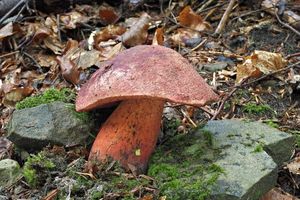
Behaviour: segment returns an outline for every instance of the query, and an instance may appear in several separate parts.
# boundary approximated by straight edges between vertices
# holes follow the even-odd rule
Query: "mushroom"
[[[164,104],[166,101],[197,106],[202,106],[206,104],[217,100],[218,96],[213,92],[203,79],[193,68],[180,54],[173,50],[162,46],[141,45],[129,49],[122,52],[109,61],[105,62],[103,66],[93,74],[91,78],[82,87],[79,92],[76,102],[76,111],[89,111],[96,108],[108,106],[120,101],[120,103],[101,128],[94,142],[89,156],[89,160],[96,160],[103,161],[110,157],[120,162],[122,166],[128,169],[134,169],[138,173],[142,173],[146,171],[149,158],[154,150],[160,130],[160,125]]]

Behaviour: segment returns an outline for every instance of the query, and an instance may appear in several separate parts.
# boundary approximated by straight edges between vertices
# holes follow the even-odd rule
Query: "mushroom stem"
[[[121,103],[111,115],[101,128],[95,140],[90,153],[89,160],[93,159],[103,161],[110,157],[120,162],[122,166],[127,169],[136,170],[137,173],[143,173],[146,171],[149,158],[154,150],[160,130],[160,124],[163,110],[164,102],[163,100],[146,99],[139,99],[135,100],[126,100]]]

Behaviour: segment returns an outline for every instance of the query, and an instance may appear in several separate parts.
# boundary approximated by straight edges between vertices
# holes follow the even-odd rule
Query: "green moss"
[[[188,199],[203,200],[209,197],[212,188],[219,176],[223,171],[220,167],[214,164],[214,158],[218,157],[220,151],[213,149],[213,138],[212,134],[205,130],[199,131],[196,133],[185,135],[177,135],[158,148],[152,157],[149,167],[148,174],[155,178],[157,184],[160,191],[160,196],[165,196],[169,199],[175,200]]]
[[[16,104],[16,109],[20,110],[21,109],[35,107],[39,105],[44,104],[50,103],[56,101],[61,101],[67,103],[69,103],[74,102],[76,94],[70,89],[66,88],[59,90],[52,88],[45,91],[45,92],[39,95],[28,97],[21,101]]]
[[[202,133],[204,135],[205,139],[206,140],[208,145],[211,146],[213,145],[213,137],[211,133],[212,132],[206,131],[208,130],[203,130]]]
[[[91,114],[87,112],[77,112],[75,109],[75,105],[73,104],[68,104],[67,106],[77,118],[84,122],[89,123],[92,119]]]
[[[163,131],[166,137],[173,137],[173,136],[178,134],[178,131],[177,130],[181,123],[180,120],[174,118],[170,120],[166,119],[163,119]]]
[[[34,187],[38,186],[43,179],[42,178],[44,177],[40,176],[44,171],[48,171],[54,168],[55,166],[55,164],[51,161],[46,158],[42,153],[40,153],[36,155],[31,155],[31,156],[27,158],[27,160],[24,165],[23,170],[23,174],[26,181],[31,187]]]
[[[137,199],[136,194],[131,191],[141,187],[150,185],[151,180],[141,177],[133,177],[128,174],[124,172],[123,168],[117,162],[113,162],[114,164],[110,162],[104,163],[99,163],[95,161],[93,164],[96,164],[99,171],[95,175],[97,180],[92,180],[88,178],[77,173],[78,171],[82,171],[84,169],[78,166],[84,166],[84,163],[77,166],[73,166],[67,169],[67,175],[76,181],[73,187],[71,192],[73,196],[79,197],[83,197],[85,192],[89,190],[88,196],[92,199],[104,199],[109,198],[108,196],[112,194],[117,194],[122,199],[134,200]],[[111,170],[107,171],[108,167]]]
[[[252,103],[247,103],[245,106],[244,104],[243,111],[250,114],[260,114],[265,113],[269,111],[272,111],[272,108],[268,105],[259,105]]]
[[[101,191],[93,191],[91,195],[91,199],[93,200],[97,200],[101,198],[103,196],[103,192]]]
[[[273,120],[269,119],[270,120],[266,120],[265,123],[271,127],[275,128],[279,128],[279,125],[275,122]]]
[[[263,152],[264,150],[264,145],[262,143],[258,143],[260,144],[257,144],[252,152],[255,153]]]

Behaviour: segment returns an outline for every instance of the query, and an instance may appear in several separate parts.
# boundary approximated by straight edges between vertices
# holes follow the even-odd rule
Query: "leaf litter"
[[[296,32],[278,21],[274,5],[275,1],[265,0],[261,5],[254,1],[253,6],[241,1],[234,6],[221,36],[217,37],[213,34],[227,6],[227,2],[219,1],[192,1],[188,4],[178,1],[164,2],[143,1],[115,3],[108,1],[102,4],[74,5],[64,11],[44,13],[39,7],[26,10],[16,19],[1,24],[0,33],[0,125],[0,158],[16,158],[22,165],[25,160],[5,137],[7,123],[17,103],[26,97],[36,95],[50,88],[69,88],[76,91],[102,63],[127,48],[142,44],[164,45],[176,50],[186,57],[221,97],[221,101],[215,104],[191,111],[189,107],[167,104],[164,114],[164,134],[160,140],[161,143],[176,134],[186,134],[198,124],[203,124],[209,119],[238,118],[263,121],[271,125],[275,123],[280,129],[295,134],[299,140],[300,132],[300,106],[299,55],[299,37]],[[166,197],[159,194],[159,189],[155,187],[155,180],[147,177],[135,177],[130,173],[123,171],[110,161],[96,170],[91,166],[84,169],[88,147],[77,147],[73,149],[63,149],[59,147],[45,149],[45,156],[57,164],[55,170],[46,173],[47,179],[43,180],[39,189],[49,186],[45,193],[29,188],[25,181],[20,181],[3,192],[9,192],[12,198],[28,198],[35,197],[49,199],[62,194],[71,195],[84,199],[88,195],[95,195],[95,198],[118,199],[129,196],[135,199],[165,199]],[[293,160],[279,174],[278,182],[281,189],[274,189],[266,199],[275,194],[281,198],[294,199],[281,190],[300,198],[299,160],[299,141]],[[296,1],[292,1],[285,6],[283,22],[297,29],[298,10],[293,6],[298,5]],[[267,104],[270,109],[265,112],[244,112],[250,109],[256,109]],[[211,64],[216,70],[207,70],[204,64]],[[114,187],[108,190],[111,186],[110,179],[115,179]],[[93,181],[93,176],[102,181]],[[80,186],[74,179],[82,181]],[[54,159],[61,160],[61,165]],[[172,118],[175,123],[171,126]],[[133,185],[126,185],[128,181]],[[223,66],[219,68],[221,62]]]

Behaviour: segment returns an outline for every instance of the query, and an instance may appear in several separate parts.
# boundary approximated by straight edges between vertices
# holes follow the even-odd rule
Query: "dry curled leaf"
[[[80,73],[75,63],[71,60],[70,59],[63,56],[62,57],[58,56],[57,59],[61,69],[61,72],[64,78],[68,81],[74,84],[77,84],[79,81]]]
[[[281,54],[264,51],[260,51],[256,50],[254,52],[251,56],[247,57],[243,64],[237,66],[237,77],[236,81],[239,82],[243,79],[249,77],[259,77],[263,72],[263,74],[267,74],[285,67],[287,62],[282,56]]]
[[[163,45],[164,43],[164,32],[163,28],[157,28],[155,32],[154,37],[152,43],[154,45]]]
[[[74,29],[80,24],[85,23],[89,21],[89,17],[88,17],[77,11],[74,11],[70,12],[60,16],[60,20],[61,20],[63,26],[67,29]]]
[[[284,192],[281,189],[275,188],[271,190],[260,199],[261,200],[299,200],[298,198]]]
[[[188,42],[194,39],[199,39],[201,37],[199,32],[188,29],[183,28],[179,28],[175,34],[171,36],[171,39],[175,45],[179,45],[186,46]]]
[[[104,4],[101,5],[99,9],[99,15],[101,23],[105,25],[117,23],[116,22],[119,20],[120,16],[118,12],[116,11],[114,7],[109,6],[109,5],[104,3]]]
[[[6,93],[5,94],[4,98],[2,103],[6,106],[14,106],[15,104],[31,94],[33,90],[34,89],[30,86],[26,86],[28,87],[21,87],[15,88]]]
[[[11,22],[5,25],[5,26],[0,29],[0,40],[1,40],[6,37],[13,35],[13,23]]]
[[[110,25],[109,25],[102,30],[98,32],[94,33],[93,37],[93,41],[94,47],[95,49],[102,50],[101,46],[101,42],[107,41],[111,39],[116,39],[116,38],[126,32],[126,28],[122,26]]]
[[[148,35],[148,31],[149,25],[151,18],[147,13],[143,13],[140,17],[137,23],[135,24],[127,31],[121,36],[121,40],[125,46],[130,47],[132,47],[138,45],[143,44],[146,42]]]
[[[0,160],[7,158],[11,158],[12,154],[13,154],[13,143],[4,137],[0,137]]]
[[[300,175],[300,157],[296,157],[293,161],[288,164],[286,165],[288,166],[286,166],[290,173],[298,175]]]
[[[197,31],[203,31],[211,28],[210,24],[204,21],[201,16],[196,14],[191,8],[190,6],[186,6],[180,13],[178,19],[180,25],[188,27]]]
[[[283,18],[283,20],[287,22],[294,27],[299,30],[300,28],[300,15],[299,15],[291,10],[284,10],[283,14],[282,12]],[[276,12],[278,12],[278,6],[279,0],[264,0],[263,2],[262,0],[261,6],[265,11],[273,15],[275,15]],[[298,3],[294,2],[292,3],[296,4]],[[295,6],[296,8],[296,5],[292,5]]]

